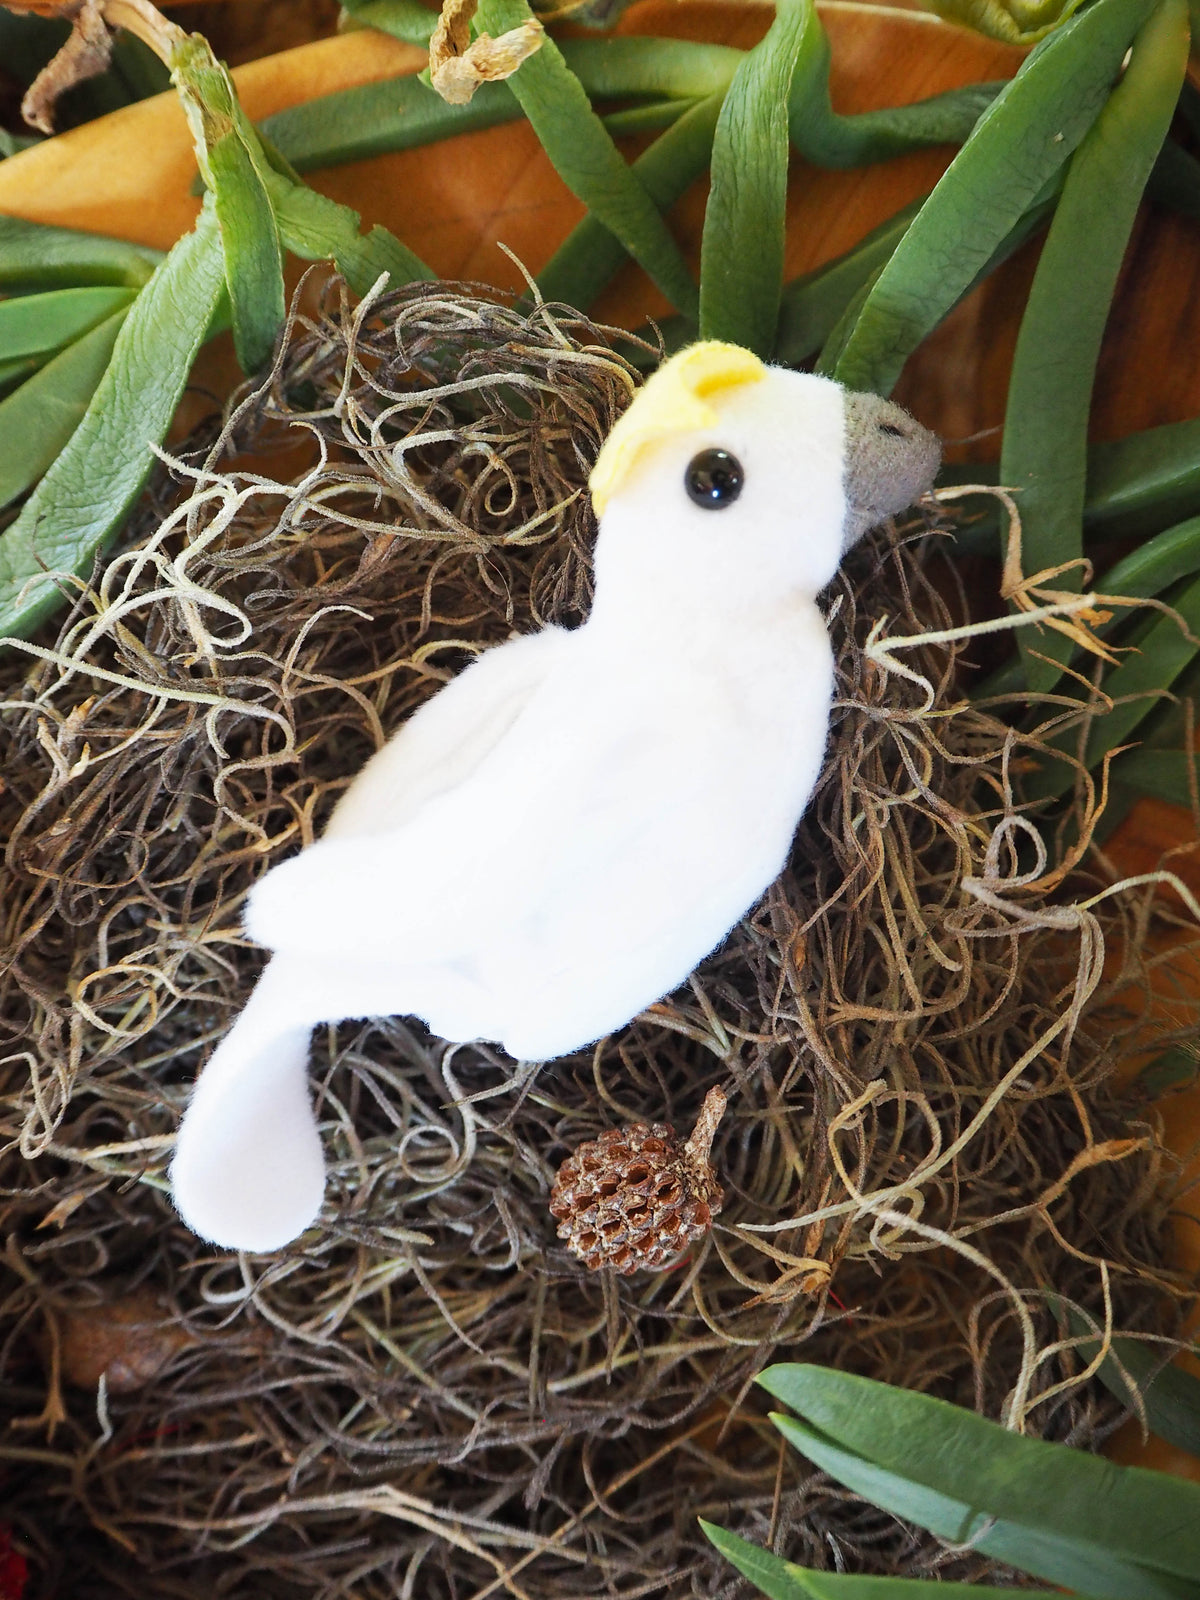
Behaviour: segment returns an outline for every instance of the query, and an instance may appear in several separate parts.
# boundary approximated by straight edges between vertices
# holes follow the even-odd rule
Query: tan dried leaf
[[[43,17],[73,19],[80,7],[81,0],[3,0],[3,9],[22,14],[31,14]]]
[[[61,1229],[77,1209],[87,1201],[97,1190],[93,1187],[78,1190],[59,1201],[36,1225],[39,1230],[57,1227]]]
[[[430,42],[429,61],[431,83],[436,92],[449,104],[466,104],[481,83],[505,79],[512,75],[526,59],[540,48],[544,37],[543,25],[535,17],[495,39],[485,34],[470,40],[470,24],[477,8],[477,0],[445,0],[440,18]]]
[[[1092,629],[1108,621],[1111,615],[1089,602],[1096,597],[1081,597],[1078,591],[1064,591],[1046,586],[1072,568],[1082,568],[1084,583],[1091,581],[1091,564],[1084,558],[1079,558],[1028,576],[1023,572],[1021,520],[1013,502],[1004,491],[996,492],[1009,513],[1009,532],[1001,585],[1001,596],[1026,614],[1046,605],[1070,607],[1070,614],[1045,617],[1046,625],[1067,637],[1080,648],[1114,666],[1119,660]]]
[[[197,1343],[194,1337],[165,1313],[151,1290],[139,1288],[117,1300],[74,1311],[59,1312],[62,1381],[73,1387],[93,1390],[104,1375],[109,1394],[130,1393],[148,1384],[177,1353]]]
[[[113,42],[110,29],[127,28],[149,46],[166,65],[172,65],[172,51],[186,36],[181,28],[166,19],[149,0],[0,0],[5,10],[72,21],[72,33],[61,49],[36,78],[22,101],[22,115],[28,124],[47,134],[54,134],[54,110],[59,97],[72,87],[108,70]]]
[[[71,15],[73,26],[66,43],[36,77],[23,98],[21,112],[27,124],[46,134],[54,134],[54,112],[59,96],[77,85],[106,71],[111,57],[112,37],[105,25],[102,0],[84,0],[78,9],[63,7],[62,12]]]

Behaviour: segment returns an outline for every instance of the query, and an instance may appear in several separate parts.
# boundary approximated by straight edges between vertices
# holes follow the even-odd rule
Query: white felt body
[[[276,953],[249,1005],[204,1070],[182,1125],[172,1176],[178,1209],[194,1231],[227,1246],[270,1250],[312,1222],[321,1201],[321,1154],[307,1099],[304,1040],[314,1022],[375,1014],[416,1014],[443,1038],[496,1040],[518,1058],[545,1060],[590,1044],[681,984],[778,874],[824,758],[832,685],[831,645],[815,598],[836,571],[846,514],[841,389],[824,379],[769,368],[767,379],[719,397],[720,427],[674,437],[648,451],[605,510],[596,552],[596,600],[589,622],[573,634],[551,629],[489,650],[407,722],[355,779],[318,844],[267,873],[249,897],[247,931]],[[747,470],[741,499],[717,512],[694,506],[681,488],[687,461],[709,444],[734,451]]]

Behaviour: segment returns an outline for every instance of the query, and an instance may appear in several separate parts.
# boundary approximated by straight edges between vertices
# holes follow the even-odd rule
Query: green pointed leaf
[[[122,83],[131,102],[149,98],[169,90],[170,78],[168,69],[155,52],[132,32],[122,31],[115,36],[109,71]]]
[[[1094,535],[1109,536],[1152,533],[1178,519],[1200,512],[1200,417],[1139,431],[1118,441],[1093,445],[1089,451],[1085,524]]]
[[[837,114],[832,107],[829,82],[831,48],[818,14],[812,11],[801,42],[789,97],[789,130],[792,143],[803,158],[826,168],[849,168],[887,160],[917,149],[948,143],[962,145],[985,110],[1006,85],[1002,82],[974,84],[904,106],[864,112],[849,116]]]
[[[857,330],[859,318],[874,289],[909,231],[905,228],[893,249],[877,261],[828,334],[815,368],[821,374],[837,374],[844,349]],[[963,286],[959,300],[969,294],[1017,251],[1025,241],[1038,231],[1052,212],[1058,196],[1058,181],[1053,179],[1034,199],[1015,225],[996,247],[971,280]],[[940,481],[953,481],[953,472],[967,470],[952,468],[940,475]],[[915,221],[921,214],[923,206],[917,209]],[[968,475],[957,481],[972,481]]]
[[[43,364],[43,359],[38,357],[31,357],[8,360],[0,360],[0,391],[6,393],[33,373]]]
[[[1195,1600],[1197,1576],[1180,1577],[1116,1555],[1107,1543],[1084,1539],[996,1516],[990,1511],[942,1493],[897,1472],[891,1472],[835,1444],[827,1435],[785,1416],[772,1414],[773,1423],[806,1458],[830,1473],[855,1492],[896,1516],[920,1525],[950,1544],[970,1546],[994,1559],[1061,1586],[1106,1600]]]
[[[897,246],[924,201],[922,196],[889,218],[842,255],[785,286],[781,298],[774,359],[784,365],[799,366],[822,348],[855,299],[863,296]]]
[[[786,1561],[724,1529],[698,1518],[705,1535],[720,1553],[724,1556],[770,1600],[810,1600],[814,1591],[805,1585],[806,1569]]]
[[[253,374],[268,363],[285,314],[282,250],[270,199],[249,151],[236,131],[218,140],[208,152],[209,172],[221,234],[236,355],[244,373]]]
[[[1190,773],[1194,760],[1186,751],[1143,747],[1122,752],[1109,768],[1111,781],[1138,794],[1145,794],[1185,808],[1190,807],[1192,794]],[[1160,1086],[1148,1091],[1153,1095],[1163,1092],[1175,1082],[1182,1084],[1192,1081],[1194,1072],[1183,1075],[1181,1062],[1178,1077],[1167,1077]]]
[[[728,46],[693,41],[642,37],[564,40],[560,46],[563,58],[591,100],[636,97],[654,98],[665,97],[693,100],[725,93],[747,52]]]
[[[282,252],[275,216],[263,177],[271,168],[257,132],[242,111],[231,76],[201,35],[188,35],[172,52],[171,77],[188,120],[205,185],[212,193],[220,234],[236,353],[244,373],[253,374],[268,362],[285,313]]]
[[[1095,585],[1106,594],[1135,597],[1150,597],[1164,593],[1181,580],[1200,572],[1200,517],[1192,517],[1146,541],[1108,569]]]
[[[1151,1431],[1170,1444],[1200,1457],[1200,1380],[1184,1369],[1165,1363],[1162,1346],[1119,1335],[1110,1341],[1110,1353],[1100,1365],[1097,1376],[1122,1404],[1136,1410],[1133,1390],[1140,1394]],[[1065,1307],[1070,1331],[1077,1336],[1097,1330],[1094,1323],[1073,1306]],[[1081,1342],[1077,1348],[1080,1359],[1090,1363],[1102,1347],[1099,1338]],[[1191,1080],[1197,1074],[1195,1057],[1187,1058]]]
[[[933,0],[932,8],[940,16],[1007,43],[1020,44],[1035,43],[1073,14],[1082,0]]]
[[[301,172],[421,145],[516,119],[522,111],[506,82],[482,84],[467,105],[448,105],[421,76],[403,75],[334,92],[273,114],[257,126]],[[814,39],[824,51],[804,80],[805,94],[798,94],[800,69],[793,84],[788,123],[793,144],[808,160],[827,167],[852,167],[890,159],[914,150],[948,143],[961,144],[1003,83],[972,84],[907,106],[841,117],[829,103],[827,39],[817,23]],[[640,97],[697,101],[726,90],[746,51],[692,41],[638,36],[561,40],[561,54],[591,101]],[[631,131],[632,109],[603,118],[610,132]],[[423,25],[435,15],[417,3]],[[658,109],[658,126],[668,118],[665,107]]]
[[[0,507],[6,506],[31,486],[45,473],[78,427],[107,368],[127,309],[122,308],[53,358],[0,403]]]
[[[343,11],[360,26],[374,27],[406,42],[421,47],[427,46],[438,20],[438,11],[416,0],[343,0]]]
[[[1179,582],[1200,572],[1200,517],[1194,517],[1147,540],[1097,579],[1094,586],[1100,593],[1134,599],[1164,595]],[[1024,693],[1024,673],[1020,656],[1015,656],[998,668],[976,691],[976,698]],[[1100,752],[1121,742],[1133,726],[1123,718],[1117,723],[1104,722],[1096,730],[1109,729],[1111,736],[1101,740]],[[1097,621],[1092,630],[1102,638],[1127,619],[1128,613],[1117,609],[1107,622]],[[1119,757],[1124,782],[1141,783],[1151,769],[1127,766],[1127,756]],[[1174,771],[1165,780],[1179,804],[1188,805],[1185,776],[1182,800],[1177,798],[1179,773]],[[1135,708],[1138,720],[1155,709],[1148,700]],[[1065,768],[1054,775],[1061,789],[1072,781]],[[1069,659],[1080,660],[1084,651],[1076,649]],[[1174,666],[1175,677],[1188,663]],[[1147,635],[1155,624],[1147,618]],[[1144,652],[1146,646],[1144,637],[1137,647]],[[1160,664],[1165,670],[1170,664],[1165,657]]]
[[[132,302],[136,291],[123,287],[86,287],[56,290],[0,301],[0,358],[6,361],[31,356],[45,356],[71,343]]]
[[[0,159],[8,159],[41,142],[41,135],[15,135],[6,129],[0,129]]]
[[[705,214],[701,256],[700,337],[733,341],[767,358],[775,343],[783,280],[788,160],[789,156],[788,100],[802,42],[813,17],[811,0],[779,0],[772,27],[738,67],[722,105],[713,142],[710,192]]]
[[[1155,204],[1193,220],[1200,219],[1200,161],[1169,137],[1165,142],[1152,172],[1148,192]]]
[[[1200,417],[1145,429],[1118,440],[1092,444],[1088,449],[1084,528],[1090,541],[1158,534],[1180,520],[1200,513]],[[998,554],[1001,517],[985,502],[985,513],[973,527],[958,534],[958,548],[964,551]],[[943,468],[938,482],[996,484],[1000,482],[998,462],[951,464]]]
[[[1093,720],[1083,759],[1088,770],[1098,767],[1107,753],[1126,745],[1148,715],[1161,703],[1164,695],[1197,657],[1197,649],[1188,636],[1200,634],[1200,579],[1193,579],[1180,594],[1172,595],[1169,602],[1184,625],[1182,630],[1175,616],[1161,614],[1151,622],[1137,642],[1137,649],[1106,674],[1101,688],[1115,703],[1112,709]],[[1074,769],[1051,759],[1040,771],[1027,777],[1022,791],[1029,800],[1049,799],[1065,792],[1073,781]],[[1067,734],[1058,748],[1075,749],[1072,735]]]
[[[1127,48],[1151,9],[1152,0],[1097,0],[1033,50],[1015,77],[987,108],[873,287],[839,361],[835,376],[850,387],[889,393],[907,357],[956,302],[998,246],[1076,148],[1106,102]]]
[[[980,1550],[1047,1580],[1114,1600],[1182,1600],[1200,1581],[1200,1486],[1141,1469],[1123,1467],[1066,1447],[1020,1436],[964,1409],[933,1398],[824,1368],[798,1363],[768,1368],[757,1381],[806,1419],[773,1418],[782,1431],[810,1459],[886,1509],[917,1522],[953,1543],[972,1540]]]
[[[0,635],[23,637],[64,602],[54,573],[87,573],[97,553],[105,547],[143,486],[154,459],[152,447],[161,441],[175,412],[195,356],[208,331],[223,294],[222,260],[215,218],[207,207],[194,230],[175,245],[127,312],[110,359],[83,418],[14,521],[0,536]]]
[[[1178,1046],[1166,1051],[1139,1072],[1136,1081],[1136,1091],[1153,1101],[1174,1090],[1194,1086],[1200,1073],[1200,1055],[1193,1050]],[[1184,752],[1165,752],[1153,751],[1152,755],[1176,755],[1185,760]],[[1145,792],[1160,794],[1170,800],[1173,796],[1156,788]],[[1180,1446],[1189,1449],[1194,1453],[1200,1454],[1195,1445]]]
[[[953,1600],[996,1600],[997,1588],[961,1583],[949,1585],[940,1581],[821,1572],[788,1562],[703,1519],[699,1519],[702,1530],[717,1549],[771,1600],[947,1600],[948,1587],[954,1587]],[[1050,1593],[1027,1589],[1024,1593]]]
[[[1000,465],[1001,482],[1018,491],[1022,526],[1022,564],[1027,575],[1062,568],[1051,581],[1057,590],[1080,588],[1089,414],[1096,364],[1118,275],[1140,200],[1169,126],[1187,63],[1189,35],[1185,0],[1163,0],[1135,36],[1129,67],[1075,153],[1038,265],[1018,336],[1008,395]],[[1029,689],[1046,690],[1053,685],[1071,652],[1071,641],[1057,632],[1025,630],[1017,637]]]
[[[636,160],[632,169],[656,205],[666,209],[682,195],[707,167],[721,104],[721,95],[713,95],[689,111]],[[586,310],[629,257],[621,241],[592,214],[576,227],[536,277],[542,297]]]
[[[679,249],[652,198],[624,160],[590,103],[586,92],[553,40],[548,37],[507,81],[563,182],[614,235],[677,309],[694,317],[698,303],[697,290]],[[496,37],[533,17],[526,0],[482,0],[478,17],[479,28]]]
[[[672,128],[697,104],[704,103],[673,99],[648,101],[603,114],[600,121],[614,139],[646,133],[656,133]],[[637,170],[637,161],[633,162],[633,170]]]
[[[359,213],[273,171],[264,175],[283,245],[305,260],[333,260],[353,291],[360,296],[368,292],[382,273],[387,271],[392,288],[414,281],[435,279],[434,272],[383,227],[375,226],[364,236],[360,231]]]
[[[418,75],[404,75],[356,86],[291,107],[266,118],[257,126],[300,172],[420,146],[462,133],[488,128],[520,117],[523,110],[506,82],[481,84],[467,105],[449,105]],[[686,102],[724,91],[744,53],[733,48],[686,41],[637,37],[561,41],[562,57],[591,100],[644,98]]]
[[[504,82],[482,84],[466,105],[450,105],[418,75],[408,75],[353,87],[290,107],[263,120],[258,127],[300,173],[396,151],[411,149],[463,133],[489,128],[518,119],[522,110]]]
[[[136,289],[146,282],[163,256],[159,251],[99,235],[39,224],[0,214],[0,289],[22,290],[84,285],[122,285]]]

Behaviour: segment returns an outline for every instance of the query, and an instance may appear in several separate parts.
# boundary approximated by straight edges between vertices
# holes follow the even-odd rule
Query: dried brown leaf
[[[27,124],[46,134],[54,134],[54,111],[60,97],[75,86],[105,72],[111,59],[112,37],[104,23],[103,0],[82,0],[79,5],[69,7],[72,23],[72,32],[60,50],[38,74],[24,96],[21,106],[22,115]],[[59,15],[69,8],[59,8]]]
[[[501,80],[511,76],[527,58],[540,48],[544,38],[542,22],[532,18],[495,39],[485,33],[471,41],[470,24],[476,12],[478,0],[445,0],[439,21],[430,42],[429,59],[430,80],[437,93],[450,104],[467,104],[481,83]]]

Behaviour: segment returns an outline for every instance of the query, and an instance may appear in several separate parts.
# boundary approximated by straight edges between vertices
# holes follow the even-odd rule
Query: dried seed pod
[[[641,1124],[605,1131],[599,1138],[581,1145],[560,1167],[550,1195],[549,1209],[558,1222],[558,1235],[591,1270],[605,1265],[624,1275],[640,1269],[658,1269],[674,1261],[692,1242],[708,1231],[725,1198],[708,1157],[714,1133],[727,1104],[724,1091],[716,1086],[707,1094],[695,1129],[685,1145],[667,1124]]]
[[[75,1310],[63,1310],[58,1313],[62,1379],[71,1386],[93,1390],[103,1374],[110,1394],[132,1393],[150,1383],[172,1358],[198,1341],[166,1313],[152,1290],[140,1288],[114,1300]]]

